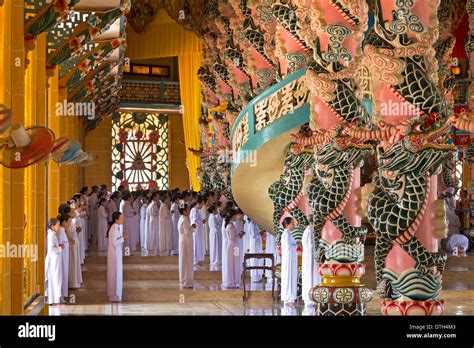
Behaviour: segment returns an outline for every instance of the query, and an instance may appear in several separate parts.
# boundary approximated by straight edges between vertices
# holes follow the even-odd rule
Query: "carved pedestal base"
[[[358,316],[365,315],[366,311],[365,304],[372,299],[372,290],[368,288],[360,282],[360,277],[364,274],[365,264],[353,263],[344,264],[340,263],[325,263],[318,268],[322,277],[322,284],[311,289],[310,297],[316,304],[316,311],[317,315],[331,316],[342,315]]]
[[[383,315],[390,316],[438,316],[443,314],[444,310],[444,300],[424,301],[405,301],[383,300],[381,303],[381,311]]]
[[[346,304],[334,303],[330,304],[318,303],[316,306],[316,314],[320,316],[364,316],[366,312],[366,307],[365,303],[352,303]]]

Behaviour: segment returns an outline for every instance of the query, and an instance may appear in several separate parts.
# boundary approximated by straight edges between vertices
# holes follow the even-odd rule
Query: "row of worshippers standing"
[[[297,243],[293,237],[292,233],[296,228],[295,220],[291,217],[285,217],[282,222],[284,230],[281,237],[281,280],[280,299],[284,304],[285,307],[294,307],[297,296],[298,264],[297,255]],[[318,270],[318,266],[316,260],[316,247],[314,241],[314,227],[312,223],[313,219],[310,215],[308,224],[303,232],[302,243],[302,298],[307,308],[315,306],[310,297],[310,289],[321,283],[321,278]]]
[[[66,303],[69,295],[69,288],[73,289],[80,288],[83,282],[81,266],[84,262],[85,257],[85,253],[88,247],[85,236],[87,232],[87,226],[85,218],[86,214],[86,205],[81,195],[76,195],[66,204],[61,204],[58,209],[59,217],[50,219],[47,228],[47,247],[45,263],[45,294],[47,303],[51,305],[57,305],[62,303]]]
[[[187,202],[196,202],[198,198],[195,192],[181,192],[177,189],[170,191],[136,191],[132,192],[125,190],[114,192],[107,201],[106,197],[99,198],[97,205],[97,227],[98,251],[106,251],[107,243],[105,236],[111,221],[113,212],[120,211],[123,215],[123,225],[124,233],[130,238],[125,242],[124,247],[128,247],[130,251],[140,250],[142,256],[169,256],[178,254],[178,221],[180,216],[177,206],[178,199],[182,199]],[[199,215],[194,213],[192,217],[199,220],[199,251],[198,256],[203,251],[204,255],[208,255],[209,251],[207,212],[207,207],[214,201],[215,193],[209,193],[201,199]],[[198,257],[198,262],[202,262],[204,257]],[[95,215],[94,210],[92,206],[90,214]]]

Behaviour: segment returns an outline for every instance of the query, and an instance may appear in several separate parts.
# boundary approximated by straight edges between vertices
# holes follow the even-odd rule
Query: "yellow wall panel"
[[[99,124],[97,128],[89,132],[85,136],[85,150],[86,152],[98,155],[98,158],[94,164],[84,168],[84,185],[91,187],[91,186],[96,185],[106,184],[110,191],[112,184],[112,156],[111,152],[112,140],[112,122],[111,117],[107,117]]]

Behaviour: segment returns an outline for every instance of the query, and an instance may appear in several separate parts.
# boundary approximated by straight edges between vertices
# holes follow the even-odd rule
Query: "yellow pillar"
[[[36,275],[36,282],[34,291],[42,295],[44,294],[45,277],[44,270],[44,265],[46,246],[46,225],[47,221],[46,212],[47,199],[46,190],[46,163],[34,165],[34,182],[36,201],[35,207],[36,213],[35,225],[34,227],[38,249],[38,261],[35,269]],[[47,121],[47,96],[46,61],[46,33],[42,33],[36,40],[36,58],[34,63],[36,66],[36,122],[37,125],[46,125]],[[47,309],[45,306],[41,314],[47,314]]]
[[[11,88],[12,94],[12,102],[11,107],[13,124],[24,124],[24,84],[25,62],[25,56],[23,35],[24,29],[24,0],[11,0],[11,38],[12,60],[11,64],[12,82]],[[14,205],[11,210],[11,234],[10,243],[18,246],[23,244],[24,220],[24,170],[22,169],[11,170],[11,205],[14,200]],[[23,295],[21,289],[23,289],[23,257],[11,258],[11,314],[15,315],[19,315],[23,314]],[[9,6],[8,0],[3,6]]]
[[[69,179],[70,165],[59,165],[59,194],[60,204],[65,202],[69,199],[68,188],[69,190],[68,183]],[[59,127],[60,133],[72,140],[75,140],[70,134],[68,123],[70,121],[70,117],[63,115],[56,115],[59,121]],[[67,93],[66,88],[59,86],[59,102],[62,103],[66,100],[67,102]]]
[[[0,7],[0,103],[6,105],[6,107],[11,108],[12,102],[11,90],[12,72],[12,48],[11,44],[12,38],[12,5],[11,0],[6,0],[3,6]],[[3,246],[10,240],[11,236],[11,170],[0,165],[0,212],[3,216],[0,220],[0,242]],[[0,270],[1,274],[0,281],[0,314],[7,315],[12,313],[12,303],[11,299],[12,287],[12,281],[11,258],[0,258]]]
[[[59,101],[59,92],[58,75],[57,68],[52,72],[52,76],[48,80],[48,114],[48,127],[53,130],[57,138],[66,136],[65,132],[61,132],[60,122],[59,118],[56,114],[56,105]],[[48,218],[56,217],[59,204],[60,204],[60,172],[59,165],[53,161],[49,161],[47,165],[48,169]]]

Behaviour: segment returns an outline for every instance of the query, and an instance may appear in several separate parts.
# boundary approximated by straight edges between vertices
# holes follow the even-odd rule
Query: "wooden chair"
[[[247,253],[244,255],[243,266],[242,277],[242,281],[244,292],[243,301],[246,302],[247,298],[247,292],[245,280],[247,271],[260,269],[265,271],[266,270],[272,270],[272,298],[274,302],[276,300],[275,293],[275,264],[274,255],[269,253]],[[263,260],[270,259],[271,261],[271,266],[265,266],[265,261],[263,266],[251,266],[247,265],[247,261],[252,259],[265,259]],[[250,288],[249,291],[250,293]]]

